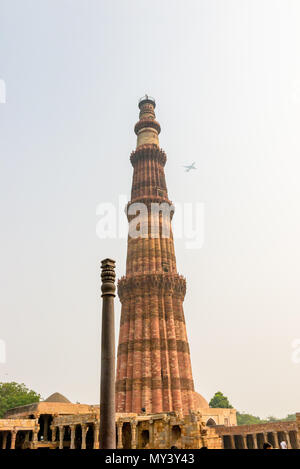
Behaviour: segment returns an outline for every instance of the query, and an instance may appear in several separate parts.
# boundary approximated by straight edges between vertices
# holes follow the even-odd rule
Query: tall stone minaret
[[[170,210],[171,217],[165,217],[160,213],[155,232],[151,208],[155,204],[164,204],[168,208],[173,206],[168,196],[164,172],[166,156],[159,146],[160,125],[155,119],[155,101],[147,95],[139,101],[140,115],[134,130],[137,136],[137,146],[130,158],[134,170],[131,197],[127,207],[127,217],[130,222],[133,217],[135,203],[144,203],[149,213],[141,218],[140,228],[148,228],[148,235],[134,236],[129,231],[127,257],[126,276],[120,279],[118,285],[118,294],[122,305],[118,353],[116,389],[116,412],[133,412],[140,413],[143,407],[147,413],[156,413],[166,411],[180,411],[187,415],[194,407],[194,388],[189,349],[182,303],[184,299],[186,288],[186,280],[177,273],[172,230],[163,230],[168,227],[174,210]]]

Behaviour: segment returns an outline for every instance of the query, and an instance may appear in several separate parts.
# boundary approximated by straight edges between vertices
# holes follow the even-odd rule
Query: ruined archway
[[[215,426],[216,424],[217,423],[213,420],[215,419],[209,418],[207,422],[206,421],[206,426]]]

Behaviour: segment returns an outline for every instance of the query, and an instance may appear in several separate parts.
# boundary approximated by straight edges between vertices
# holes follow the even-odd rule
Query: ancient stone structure
[[[192,412],[185,416],[178,412],[171,412],[151,414],[138,413],[117,413],[115,424],[118,449],[167,449],[173,446],[184,449],[196,449],[205,446],[210,449],[261,449],[264,442],[269,441],[274,448],[278,448],[281,441],[286,440],[289,449],[300,449],[300,412],[297,416],[297,420],[292,422],[277,422],[265,424],[246,426],[228,425],[215,425],[211,422],[214,418],[218,421],[218,413],[222,417],[218,409],[203,408],[199,411]],[[99,435],[100,411],[99,406],[91,406],[80,404],[73,404],[56,392],[54,399],[60,399],[55,402],[47,400],[39,403],[13,409],[6,413],[5,419],[0,420],[0,449],[36,449],[40,448],[59,449],[99,449]],[[226,418],[234,415],[234,409],[224,409]]]
[[[57,444],[53,442],[53,428],[52,423],[55,417],[59,415],[70,415],[74,414],[78,415],[90,413],[94,411],[94,407],[89,405],[79,404],[74,404],[59,393],[53,393],[49,398],[44,401],[11,409],[7,412],[4,419],[0,419],[0,448],[5,449],[24,449],[28,448],[32,449],[43,448],[56,448]]]
[[[135,236],[131,225],[129,230],[126,275],[119,281],[118,292],[122,305],[117,367],[115,428],[111,431],[117,435],[117,449],[167,449],[173,446],[184,449],[196,449],[205,446],[210,449],[260,449],[267,440],[276,448],[283,439],[287,442],[289,448],[300,448],[300,412],[295,422],[278,422],[259,425],[237,426],[235,409],[220,409],[210,408],[206,400],[194,390],[189,350],[182,304],[186,287],[185,279],[177,273],[172,231],[168,231],[174,210],[168,196],[164,173],[166,154],[159,148],[158,135],[161,129],[155,118],[155,101],[147,96],[140,101],[140,119],[136,125],[137,147],[130,157],[134,169],[131,198],[126,211],[130,223],[135,220],[135,210],[139,209],[139,228],[144,236]],[[45,401],[12,409],[7,412],[4,419],[0,419],[0,449],[28,448],[71,449],[99,449],[100,407],[96,405],[74,404],[59,393],[54,393]],[[110,277],[110,285],[103,287],[102,292],[112,304],[114,292],[111,285],[114,281],[113,262],[106,259],[104,277]],[[165,204],[169,217],[153,212],[153,204]],[[111,323],[103,327],[111,330]],[[115,389],[110,379],[110,389]],[[135,203],[143,203],[138,208]]]
[[[288,449],[300,449],[300,414],[297,414],[297,421],[273,422],[264,424],[248,425],[243,425],[232,427],[216,426],[215,430],[218,436],[222,438],[222,447],[225,449],[262,449],[264,443],[267,442],[271,444],[273,448],[280,448],[280,442],[284,441],[287,443]]]
[[[137,146],[130,159],[134,169],[130,202],[127,207],[127,216],[131,225],[129,229],[126,274],[118,283],[118,293],[122,305],[118,352],[116,391],[116,409],[118,413],[138,412],[143,408],[147,414],[153,413],[178,411],[186,415],[195,408],[194,399],[194,387],[189,349],[182,303],[186,292],[186,280],[177,272],[171,222],[174,209],[168,195],[164,172],[166,156],[159,146],[160,125],[155,119],[155,100],[146,96],[139,101],[140,115],[134,131],[137,135]],[[134,233],[135,216],[139,209],[139,234]],[[164,209],[163,214],[158,208]]]

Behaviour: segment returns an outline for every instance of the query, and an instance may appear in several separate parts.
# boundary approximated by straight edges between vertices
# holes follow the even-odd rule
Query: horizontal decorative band
[[[173,339],[143,339],[139,340],[136,340],[124,342],[119,344],[118,349],[118,356],[122,354],[126,354],[130,352],[135,352],[142,351],[142,352],[159,350],[164,351],[175,351],[189,354],[190,352],[188,343],[185,341]]]
[[[156,160],[164,167],[167,159],[165,152],[155,145],[151,144],[146,144],[139,147],[134,151],[132,152],[130,156],[130,160],[132,165],[133,165],[134,167],[138,160],[143,159],[147,160],[151,159]]]
[[[118,283],[118,294],[121,302],[129,295],[136,295],[150,292],[156,293],[160,295],[165,294],[177,294],[183,299],[186,292],[186,282],[185,278],[177,274],[161,273],[156,274],[139,274],[121,278]]]
[[[135,125],[134,130],[136,134],[137,136],[139,132],[139,131],[145,128],[151,128],[155,129],[158,134],[160,133],[161,129],[160,125],[156,120],[152,119],[147,119],[143,118],[145,119],[140,119]]]
[[[154,390],[155,389],[166,389],[186,391],[194,391],[194,384],[192,379],[182,378],[171,378],[166,376],[162,379],[153,378],[149,377],[133,378],[125,378],[121,380],[116,380],[116,392],[123,392],[144,389],[146,388]]]

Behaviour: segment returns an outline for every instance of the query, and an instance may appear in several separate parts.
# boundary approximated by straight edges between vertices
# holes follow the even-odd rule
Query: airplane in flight
[[[183,166],[185,169],[186,167],[185,171],[188,172],[193,169],[197,170],[196,169],[198,168],[195,167],[195,163],[194,161],[191,165]]]

